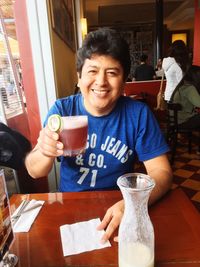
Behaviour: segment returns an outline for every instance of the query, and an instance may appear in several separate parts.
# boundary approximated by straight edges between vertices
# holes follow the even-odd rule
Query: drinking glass
[[[59,133],[60,141],[63,143],[64,147],[64,156],[75,156],[84,153],[86,148],[88,129],[88,117],[84,115],[80,115],[82,116],[71,116],[61,117],[62,123],[61,130],[60,128]]]

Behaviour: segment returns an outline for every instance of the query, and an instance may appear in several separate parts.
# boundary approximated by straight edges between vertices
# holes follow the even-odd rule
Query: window
[[[0,1],[0,15],[1,13],[0,20],[0,96],[1,114],[3,111],[4,115],[0,114],[2,118],[8,119],[24,112],[25,97],[22,96],[23,92],[22,88],[23,84],[22,80],[20,62],[18,44],[16,37],[15,30],[14,18],[13,13],[13,4],[6,4],[5,1]]]

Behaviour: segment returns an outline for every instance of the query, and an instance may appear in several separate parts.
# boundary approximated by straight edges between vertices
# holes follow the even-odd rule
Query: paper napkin
[[[61,242],[62,240],[63,255],[66,256],[72,255],[84,252],[107,247],[110,247],[111,245],[109,241],[103,244],[100,241],[104,233],[104,230],[98,231],[97,227],[100,223],[101,222],[99,218],[95,219],[94,219],[87,221],[85,221],[68,225],[68,224],[60,226]]]
[[[32,199],[28,204],[19,218],[16,222],[17,223],[13,223],[13,230],[15,233],[20,232],[27,232],[30,230],[31,226],[36,218],[38,214],[44,203],[44,201],[39,200],[39,201]],[[18,211],[20,208],[22,204],[21,202],[21,204],[15,211],[12,215],[11,218],[17,215]]]

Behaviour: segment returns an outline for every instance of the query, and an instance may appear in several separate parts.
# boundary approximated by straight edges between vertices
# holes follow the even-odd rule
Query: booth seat
[[[157,99],[157,95],[159,91],[161,83],[161,80],[150,80],[148,81],[141,81],[127,82],[125,85],[124,91],[124,95],[129,96],[135,96],[133,95],[141,96],[145,98],[145,101],[152,110],[156,107]],[[164,80],[163,83],[163,89],[165,88],[166,84],[166,80]]]

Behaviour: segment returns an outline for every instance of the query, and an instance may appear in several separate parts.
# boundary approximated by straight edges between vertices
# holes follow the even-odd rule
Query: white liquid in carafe
[[[151,253],[150,249],[146,246],[140,243],[129,243],[128,245],[120,247],[119,256],[119,267],[154,267],[154,257]]]

